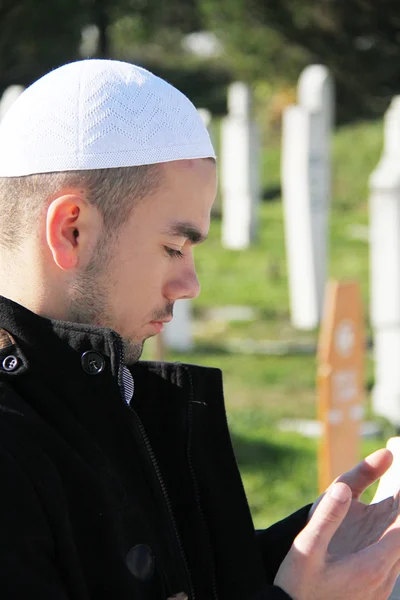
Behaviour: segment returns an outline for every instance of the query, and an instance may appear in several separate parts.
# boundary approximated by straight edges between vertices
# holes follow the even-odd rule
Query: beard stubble
[[[109,293],[105,282],[110,269],[111,256],[115,240],[101,240],[93,252],[95,258],[76,279],[71,288],[68,315],[68,320],[75,323],[86,324],[112,329],[121,335],[124,351],[124,364],[129,365],[135,364],[139,359],[143,351],[144,340],[140,341],[122,336],[116,329],[112,317],[112,310],[109,300]]]

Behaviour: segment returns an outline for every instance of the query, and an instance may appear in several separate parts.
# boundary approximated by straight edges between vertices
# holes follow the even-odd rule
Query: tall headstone
[[[237,82],[228,87],[228,116],[222,121],[221,132],[221,179],[222,201],[222,242],[224,247],[232,249],[246,249],[255,237],[257,224],[257,213],[260,197],[259,166],[259,136],[256,124],[252,118],[252,96],[251,89],[245,83]]]
[[[174,316],[172,321],[166,325],[163,334],[165,344],[168,348],[183,352],[187,352],[193,349],[192,320],[192,312],[191,301],[188,299],[183,299],[175,302],[174,309]]]
[[[331,135],[334,119],[334,84],[328,69],[321,65],[312,65],[303,71],[298,84],[298,105],[287,107],[283,117],[282,148],[282,185],[291,315],[292,324],[299,329],[309,330],[317,327],[321,319],[327,274],[328,226],[331,191]]]
[[[200,108],[199,107],[198,112],[205,126],[209,129],[211,125],[212,116],[210,111],[204,108]]]
[[[375,369],[375,384],[372,394],[372,403],[374,412],[387,418],[396,426],[400,428],[400,253],[400,96],[395,96],[385,116],[384,131],[384,146],[382,158],[370,179],[370,269],[371,295],[371,323],[373,328]]]
[[[199,107],[198,112],[208,130],[212,144],[213,144],[214,148],[217,148],[215,130],[215,126],[213,122],[211,113],[208,109],[200,108]],[[212,217],[220,217],[222,212],[221,205],[221,196],[219,191],[213,204],[211,213]]]
[[[17,85],[10,85],[4,92],[1,98],[0,103],[0,122],[4,117],[6,113],[12,105],[22,93],[24,91],[24,87]]]
[[[385,474],[380,479],[379,484],[373,499],[371,503],[377,503],[396,494],[399,488],[400,476],[400,437],[393,437],[388,440],[386,446],[391,452],[393,456],[393,461],[391,466]],[[388,600],[400,600],[400,576],[399,576]]]
[[[399,489],[400,475],[400,437],[391,437],[386,444],[386,448],[389,449],[393,456],[393,461],[389,469],[381,477],[373,499],[371,503],[376,503],[395,495]]]
[[[352,468],[359,461],[360,439],[364,402],[364,371],[365,337],[362,306],[359,285],[355,282],[341,282],[333,281],[328,284],[324,307],[324,317],[320,333],[318,353],[317,385],[318,391],[318,417],[324,429],[319,451],[319,488],[322,493],[336,477]]]

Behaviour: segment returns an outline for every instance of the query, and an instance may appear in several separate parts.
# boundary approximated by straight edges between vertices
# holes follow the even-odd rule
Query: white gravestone
[[[204,124],[207,129],[210,127],[211,123],[212,116],[210,111],[207,109],[203,108],[199,108],[198,111],[199,114]]]
[[[331,135],[334,118],[334,88],[332,79],[327,68],[321,65],[313,65],[304,70],[299,80],[298,89],[298,105],[289,107],[285,110],[283,118],[282,147],[282,186],[291,315],[292,324],[299,329],[309,330],[318,326],[322,316],[323,300],[327,275],[328,229],[329,210],[331,193]]]
[[[0,103],[0,122],[4,117],[6,113],[12,105],[22,93],[24,91],[24,87],[17,85],[12,85],[7,88],[4,92],[1,98]]]
[[[208,109],[200,108],[199,107],[198,112],[205,126],[207,127],[213,147],[216,148],[215,137],[215,130],[213,126],[212,115]],[[213,204],[211,213],[212,217],[220,217],[221,213],[221,205],[220,194],[218,194]]]
[[[183,299],[175,302],[173,314],[173,319],[170,323],[166,324],[163,334],[165,343],[168,348],[180,351],[187,352],[193,349],[192,322],[192,312],[191,301],[188,299]]]
[[[400,437],[389,438],[386,447],[393,453],[393,462],[391,466],[385,474],[381,478],[372,503],[376,503],[396,494],[400,487]],[[393,590],[388,600],[400,600],[400,576],[397,580]]]
[[[222,242],[224,247],[237,250],[247,248],[255,237],[257,224],[257,214],[260,198],[259,167],[259,151],[260,147],[258,129],[252,118],[252,96],[250,88],[245,83],[237,82],[228,87],[228,116],[222,121],[221,134],[221,179],[222,201]]]
[[[384,149],[380,162],[370,178],[370,270],[371,292],[371,321],[374,339],[375,379],[375,386],[372,393],[372,403],[374,412],[387,418],[396,426],[400,428],[400,246],[400,95],[393,99],[385,116],[384,135]]]

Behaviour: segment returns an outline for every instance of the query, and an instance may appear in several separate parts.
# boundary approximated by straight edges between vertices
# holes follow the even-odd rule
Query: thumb
[[[387,449],[380,449],[368,456],[358,464],[351,470],[340,476],[337,480],[338,481],[345,483],[351,488],[354,498],[358,499],[363,492],[367,488],[384,474],[389,468],[393,461],[393,454]]]
[[[333,536],[344,519],[349,509],[352,496],[350,488],[344,483],[339,482],[332,485],[321,500],[309,522],[296,539],[296,546],[301,552],[308,553],[317,549],[321,558],[325,553]]]

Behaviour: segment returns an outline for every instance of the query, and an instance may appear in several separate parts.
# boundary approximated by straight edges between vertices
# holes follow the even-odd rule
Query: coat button
[[[129,570],[139,581],[146,582],[153,576],[154,570],[154,558],[151,550],[146,544],[139,544],[132,548],[128,553],[126,557],[126,564]]]
[[[9,355],[3,360],[2,365],[3,369],[6,371],[10,372],[14,371],[18,368],[19,364],[18,358],[13,355]]]
[[[90,375],[96,375],[100,373],[104,370],[105,366],[105,359],[100,353],[92,351],[88,351],[83,353],[81,357],[81,361],[82,367],[85,372]]]

